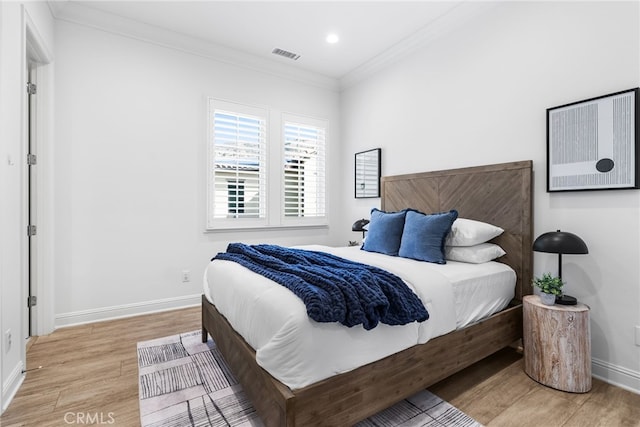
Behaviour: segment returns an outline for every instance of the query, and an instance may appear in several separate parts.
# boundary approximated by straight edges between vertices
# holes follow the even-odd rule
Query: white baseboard
[[[2,407],[0,413],[3,413],[7,408],[15,395],[24,381],[25,375],[23,374],[23,370],[24,366],[22,361],[20,361],[14,368],[11,372],[6,381],[2,386]]]
[[[55,318],[55,327],[59,328],[116,319],[177,309],[196,306],[201,304],[201,294],[170,298],[115,306],[57,314]]]
[[[592,375],[593,377],[611,384],[622,388],[637,394],[640,394],[640,372],[635,371],[622,367],[594,358],[592,358]]]

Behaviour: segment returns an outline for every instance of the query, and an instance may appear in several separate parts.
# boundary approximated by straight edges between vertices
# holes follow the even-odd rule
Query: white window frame
[[[253,106],[212,98],[208,98],[207,135],[207,162],[206,169],[207,179],[206,214],[206,230],[249,228],[260,228],[268,225],[269,209],[269,173],[269,110],[263,107]],[[261,156],[264,160],[263,165],[265,169],[261,178],[261,198],[264,204],[261,210],[263,213],[261,217],[253,218],[215,218],[215,171],[214,167],[215,161],[215,146],[214,117],[216,112],[225,112],[238,115],[259,118],[264,121],[264,151]]]
[[[281,160],[280,167],[282,172],[279,177],[281,182],[280,207],[280,220],[282,224],[290,226],[319,226],[328,224],[327,169],[327,140],[328,124],[327,120],[320,119],[289,113],[283,113],[281,116],[281,145],[280,149],[281,155]],[[306,216],[297,217],[285,216],[285,174],[283,169],[285,162],[285,128],[288,123],[296,125],[305,126],[321,130],[323,141],[323,147],[321,171],[318,172],[322,174],[319,191],[323,193],[320,201],[322,213],[316,216]]]
[[[267,107],[255,106],[208,97],[207,102],[207,163],[205,168],[206,178],[206,187],[205,232],[240,230],[323,227],[328,227],[328,190],[327,176],[328,140],[328,120],[321,119],[289,113],[277,112]],[[212,169],[215,161],[214,134],[213,125],[215,110],[221,110],[226,112],[265,118],[265,136],[266,140],[265,157],[266,173],[264,177],[264,206],[265,218],[214,218],[214,173]],[[324,215],[311,217],[286,217],[284,209],[284,154],[285,136],[284,129],[287,122],[295,123],[324,129],[324,169]]]

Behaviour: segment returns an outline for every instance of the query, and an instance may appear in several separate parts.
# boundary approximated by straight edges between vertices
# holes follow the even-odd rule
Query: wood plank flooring
[[[130,427],[139,426],[136,342],[200,328],[200,307],[60,329],[49,335],[35,338],[27,354],[27,376],[20,390],[0,419],[0,427],[30,426],[47,427],[73,425],[110,425]],[[584,394],[565,393],[540,385],[532,380],[524,373],[522,356],[514,349],[506,349],[433,386],[430,390],[487,426],[543,426],[547,427],[600,426],[640,426],[640,396],[594,379],[592,392]]]

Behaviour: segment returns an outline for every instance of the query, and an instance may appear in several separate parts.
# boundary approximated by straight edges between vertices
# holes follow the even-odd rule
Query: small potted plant
[[[533,284],[540,289],[541,292],[540,297],[543,304],[548,305],[554,305],[557,296],[562,296],[562,290],[563,282],[560,277],[553,276],[549,273],[545,273],[540,277],[534,277]]]

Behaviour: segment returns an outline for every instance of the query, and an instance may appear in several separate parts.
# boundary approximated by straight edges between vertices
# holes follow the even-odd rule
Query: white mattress
[[[483,264],[469,264],[454,262],[440,265],[363,251],[358,248],[334,248],[323,246],[303,246],[304,249],[325,251],[345,258],[378,266],[402,277],[421,299],[430,315],[428,321],[400,326],[379,325],[368,332],[361,326],[349,328],[337,323],[318,323],[308,317],[303,302],[286,288],[231,261],[215,260],[208,265],[204,277],[204,293],[206,297],[255,350],[257,363],[280,381],[293,389],[301,388],[326,378],[354,369],[474,322],[504,308],[514,296],[515,274],[508,266],[494,262]]]

